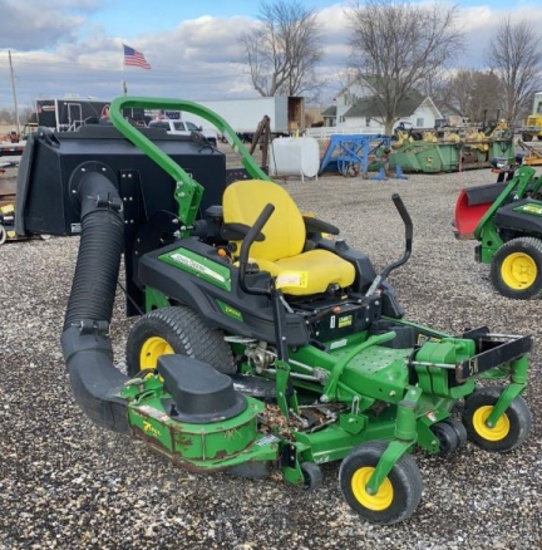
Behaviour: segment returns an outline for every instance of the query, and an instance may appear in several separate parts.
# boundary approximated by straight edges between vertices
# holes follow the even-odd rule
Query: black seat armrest
[[[340,231],[337,227],[329,223],[310,216],[303,216],[305,226],[307,233],[314,233],[318,232],[323,233],[327,233],[333,235],[339,235]]]
[[[223,238],[228,241],[243,240],[246,236],[251,228],[247,225],[242,223],[223,223],[221,227],[220,233]],[[256,236],[255,241],[261,242],[265,240],[265,235],[261,232]]]

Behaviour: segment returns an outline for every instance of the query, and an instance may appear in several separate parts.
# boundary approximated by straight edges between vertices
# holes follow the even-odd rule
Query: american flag
[[[150,70],[151,68],[150,64],[146,60],[142,53],[124,44],[123,43],[124,53],[124,66],[134,66],[139,67],[143,69]]]

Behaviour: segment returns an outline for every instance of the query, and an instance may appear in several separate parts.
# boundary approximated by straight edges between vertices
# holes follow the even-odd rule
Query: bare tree
[[[503,108],[503,94],[501,81],[493,71],[482,71],[462,69],[458,71],[448,79],[440,91],[442,100],[447,104],[454,107],[474,123],[481,123],[485,117],[487,121],[491,119],[496,120]]]
[[[20,118],[21,122],[25,123],[30,122],[37,122],[36,112],[35,111],[35,107],[31,106],[26,106],[21,109],[20,110]]]
[[[7,124],[15,124],[16,120],[15,113],[15,108],[10,108],[5,107],[0,109],[0,123]],[[19,113],[20,121],[24,123],[28,122],[32,122],[32,115],[36,116],[35,115],[35,111],[33,107],[28,106],[19,109]]]
[[[257,28],[241,35],[240,42],[244,49],[244,59],[248,66],[254,88],[263,96],[273,96],[277,94],[300,95],[316,88],[318,81],[315,70],[323,55],[321,44],[321,33],[314,9],[306,8],[298,1],[277,0],[273,2],[263,2],[260,7],[260,23]]]
[[[536,32],[533,26],[523,19],[514,24],[508,16],[500,25],[495,35],[490,41],[488,57],[488,62],[503,83],[505,104],[505,113],[507,120],[511,123],[515,122],[521,111],[527,109],[533,95],[541,85],[540,73],[542,69],[542,35]]]
[[[15,117],[15,113],[13,109],[6,108],[2,108],[1,110],[0,108],[0,123],[6,124],[10,124],[14,123]]]
[[[375,81],[382,113],[382,120],[387,133],[391,133],[400,101],[405,98],[426,79],[426,75],[431,74],[438,70],[462,48],[462,34],[456,27],[458,7],[441,4],[412,4],[405,0],[366,0],[362,2],[356,1],[347,11],[351,34],[350,39],[352,65],[356,67],[361,74],[371,75]]]

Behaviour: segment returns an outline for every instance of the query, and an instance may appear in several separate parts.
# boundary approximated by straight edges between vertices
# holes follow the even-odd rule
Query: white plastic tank
[[[302,180],[306,177],[310,178],[317,177],[320,164],[320,155],[318,143],[316,139],[309,137],[281,137],[273,140],[270,145],[269,152],[269,157],[270,175],[275,176],[301,176]]]

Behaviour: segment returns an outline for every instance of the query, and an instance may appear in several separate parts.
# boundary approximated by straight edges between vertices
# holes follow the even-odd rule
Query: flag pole
[[[125,80],[125,77],[122,81],[122,85],[123,95],[126,96],[128,91],[126,78]],[[122,70],[124,76],[125,68],[125,46],[123,43],[123,57]]]
[[[8,52],[10,71],[11,78],[11,82],[13,97],[15,111],[15,115],[17,132],[20,136],[21,130],[20,125],[20,121],[18,105],[16,92],[14,75],[12,59],[11,51],[9,48]]]

